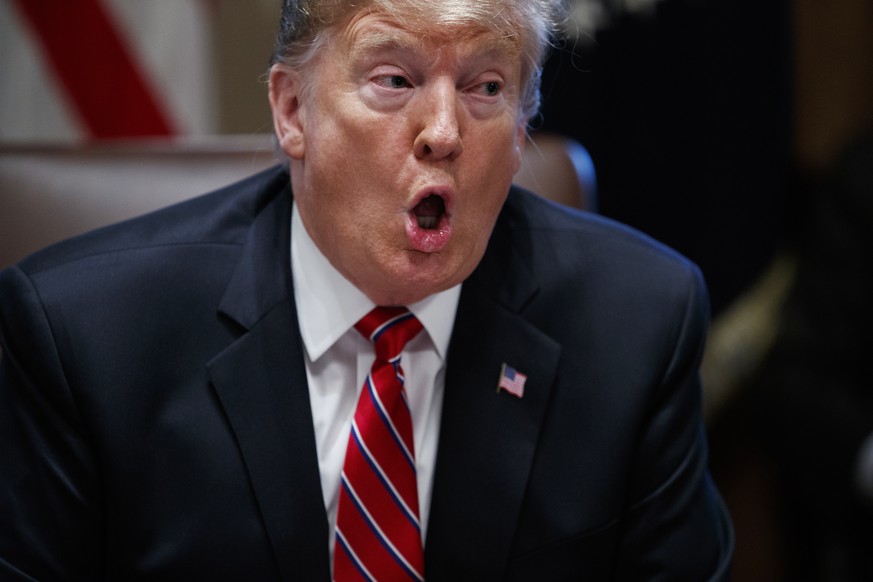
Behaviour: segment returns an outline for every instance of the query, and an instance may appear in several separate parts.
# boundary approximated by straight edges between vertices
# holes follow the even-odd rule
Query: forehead
[[[502,34],[485,26],[482,22],[471,19],[436,19],[425,13],[390,15],[367,9],[361,9],[352,14],[340,28],[341,41],[352,55],[392,49],[425,52],[451,47],[462,57],[471,54],[480,55],[485,54],[509,61],[520,60],[522,52],[518,36]]]

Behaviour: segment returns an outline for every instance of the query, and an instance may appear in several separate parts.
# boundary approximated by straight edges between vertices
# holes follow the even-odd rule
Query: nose
[[[428,91],[418,94],[419,102],[418,107],[420,119],[419,127],[414,144],[414,153],[417,158],[438,161],[446,160],[451,161],[458,157],[463,149],[461,135],[461,123],[459,117],[460,113],[457,93],[453,83],[448,80],[434,84]]]

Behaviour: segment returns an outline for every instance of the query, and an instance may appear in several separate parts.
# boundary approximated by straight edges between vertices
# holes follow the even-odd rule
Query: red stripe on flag
[[[94,138],[113,138],[137,136],[167,136],[175,133],[172,123],[161,107],[100,0],[14,0],[17,6],[37,35],[48,62],[66,91],[82,121]]]

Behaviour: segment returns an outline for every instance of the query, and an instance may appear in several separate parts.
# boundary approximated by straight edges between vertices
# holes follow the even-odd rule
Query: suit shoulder
[[[117,223],[108,225],[54,244],[22,260],[18,265],[25,273],[36,274],[69,263],[102,255],[127,252],[152,247],[173,247],[183,245],[239,245],[252,220],[262,208],[289,186],[287,171],[277,166],[261,172],[215,191],[136,217]]]
[[[637,229],[600,215],[568,208],[518,188],[513,188],[507,201],[504,221],[517,247],[529,249],[530,261],[543,262],[542,256],[552,256],[551,264],[561,264],[565,273],[574,273],[581,269],[589,274],[595,270],[601,279],[613,273],[626,280],[636,278],[643,280],[662,277],[702,278],[696,265],[678,252]]]

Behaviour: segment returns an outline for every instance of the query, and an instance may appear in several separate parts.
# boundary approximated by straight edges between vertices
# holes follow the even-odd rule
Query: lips
[[[427,253],[439,252],[448,244],[452,230],[449,210],[451,202],[449,192],[434,190],[424,192],[418,196],[418,201],[408,213],[406,231],[409,244],[415,250]]]

